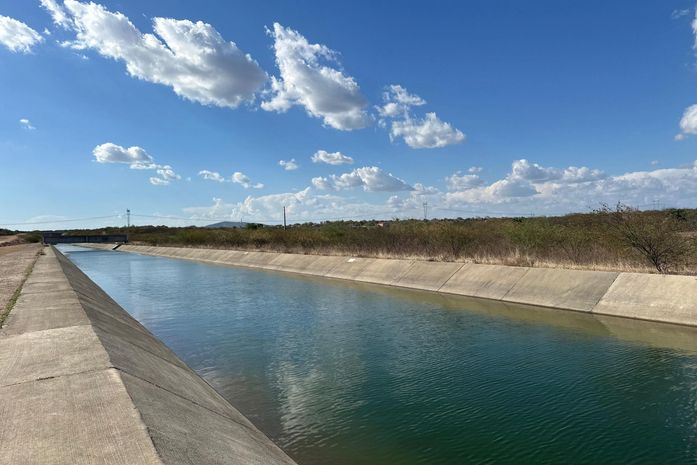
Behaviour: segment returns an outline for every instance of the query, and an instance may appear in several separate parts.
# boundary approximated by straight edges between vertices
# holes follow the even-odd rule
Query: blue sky
[[[693,32],[694,4],[684,1],[499,1],[407,2],[399,6],[390,2],[256,2],[172,1],[87,3],[74,0],[0,1],[0,224],[38,228],[122,224],[125,208],[132,209],[134,223],[204,224],[219,220],[279,222],[285,204],[291,221],[349,218],[421,217],[427,201],[430,217],[585,212],[601,203],[697,207],[697,71]],[[108,217],[74,222],[63,220]]]

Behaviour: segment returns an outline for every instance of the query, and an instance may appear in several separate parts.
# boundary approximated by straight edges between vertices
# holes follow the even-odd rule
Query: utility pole
[[[424,220],[427,220],[427,214],[428,202],[423,202],[424,216]]]
[[[127,223],[127,228],[130,228],[130,209],[126,209]]]
[[[286,207],[284,204],[283,209],[283,223],[284,229],[285,231],[287,227],[286,220]]]

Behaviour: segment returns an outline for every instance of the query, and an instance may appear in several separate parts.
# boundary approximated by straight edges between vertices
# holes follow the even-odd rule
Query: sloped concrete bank
[[[535,268],[446,262],[293,254],[171,247],[138,246],[125,244],[119,247],[120,251],[230,265],[279,271],[416,289],[596,314],[697,326],[697,276],[658,275],[635,273]]]
[[[0,334],[0,464],[215,464],[294,465],[294,461],[254,426],[160,341],[129,315],[120,306],[59,252],[51,247],[40,256]]]

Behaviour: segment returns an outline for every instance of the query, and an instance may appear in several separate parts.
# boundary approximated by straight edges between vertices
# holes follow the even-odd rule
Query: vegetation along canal
[[[579,464],[597,463],[668,464],[697,463],[697,332],[693,329],[538,309],[528,309],[420,293],[124,253],[72,248],[60,247],[72,261],[301,464],[371,464],[552,463]]]

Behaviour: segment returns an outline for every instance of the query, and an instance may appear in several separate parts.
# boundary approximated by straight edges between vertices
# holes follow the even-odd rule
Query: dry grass
[[[22,286],[28,277],[39,254],[43,250],[41,246],[34,244],[25,244],[17,246],[9,246],[0,248],[0,265],[3,269],[3,273],[0,277],[0,328],[12,309],[18,298],[21,292]]]
[[[286,230],[278,227],[257,227],[246,229],[173,228],[163,227],[112,228],[100,231],[107,233],[128,233],[131,242],[150,245],[202,247],[270,251],[291,253],[413,259],[560,268],[622,271],[655,272],[656,268],[647,257],[612,228],[611,214],[606,212],[555,217],[454,219],[423,221],[413,220],[338,222],[315,224],[294,225]],[[697,244],[697,209],[631,213],[630,221],[638,221],[654,240],[657,233],[649,226],[661,224],[659,239],[665,242],[680,240],[689,245]],[[667,272],[683,274],[697,274],[697,247],[685,247],[683,252],[671,256]]]

